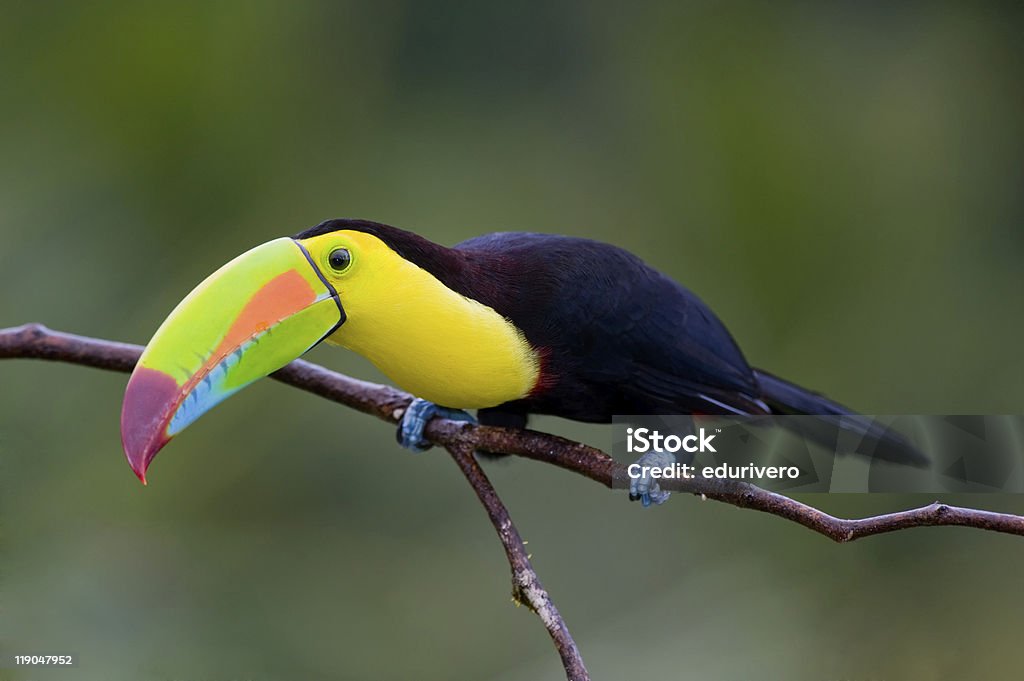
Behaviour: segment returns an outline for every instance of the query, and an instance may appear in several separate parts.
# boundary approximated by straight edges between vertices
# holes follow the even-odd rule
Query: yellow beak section
[[[291,238],[280,238],[257,247],[230,261],[195,288],[171,313],[148,344],[128,382],[121,415],[122,443],[132,469],[145,484],[145,473],[155,454],[171,439],[212,407],[257,379],[276,371],[317,344],[345,321],[345,314],[334,288],[322,276],[302,246]]]

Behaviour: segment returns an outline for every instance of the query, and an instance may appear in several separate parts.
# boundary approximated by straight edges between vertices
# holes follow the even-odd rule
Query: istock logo
[[[715,434],[708,435],[705,428],[701,427],[698,433],[681,437],[673,434],[663,435],[658,431],[645,428],[627,428],[627,452],[644,453],[651,451],[676,453],[681,450],[692,453],[699,452],[718,452],[710,442],[715,438]]]

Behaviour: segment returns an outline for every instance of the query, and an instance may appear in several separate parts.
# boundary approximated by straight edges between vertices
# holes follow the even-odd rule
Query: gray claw
[[[476,423],[475,419],[465,411],[442,407],[421,398],[415,398],[409,405],[405,411],[396,433],[396,438],[399,444],[406,448],[418,453],[430,449],[433,445],[422,436],[428,422],[436,416],[452,420]]]
[[[638,477],[630,479],[630,500],[640,500],[645,509],[652,504],[659,505],[665,503],[671,495],[670,491],[662,490],[656,479],[646,474],[642,474]],[[642,467],[667,468],[672,466],[677,462],[675,457],[672,453],[655,451],[644,454],[635,462]]]

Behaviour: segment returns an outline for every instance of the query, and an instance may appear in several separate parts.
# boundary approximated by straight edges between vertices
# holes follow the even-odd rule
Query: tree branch
[[[425,436],[433,443],[447,448],[483,503],[501,539],[512,569],[514,592],[518,600],[525,603],[540,616],[559,651],[569,679],[589,679],[571,636],[532,568],[518,534],[496,492],[471,454],[475,449],[520,456],[558,466],[609,487],[624,488],[627,480],[626,468],[598,449],[558,437],[533,431],[477,426],[435,418],[427,426]],[[861,519],[842,519],[784,496],[742,482],[696,479],[690,480],[661,481],[663,487],[778,516],[842,543],[870,536],[909,528],[931,526],[959,526],[1024,536],[1024,516],[953,506],[936,502],[923,507]],[[0,330],[0,358],[31,358],[70,363],[123,372],[131,371],[143,349],[139,346],[52,331],[37,323]],[[393,423],[397,423],[412,397],[397,389],[354,379],[302,360],[296,360],[271,376],[279,381]]]
[[[513,597],[517,604],[525,604],[542,620],[560,656],[569,681],[589,681],[589,676],[574,640],[559,612],[540,582],[539,578],[530,561],[522,539],[500,498],[474,456],[474,447],[468,444],[449,445],[448,450],[473,488],[484,507],[502,542],[512,571]]]
[[[663,487],[770,514],[792,521],[841,543],[869,536],[916,527],[935,526],[960,526],[1024,536],[1024,516],[951,506],[937,502],[920,508],[860,519],[841,519],[787,497],[741,482],[694,479],[687,481],[661,481]],[[479,426],[435,418],[428,425],[425,435],[431,442],[444,447],[466,445],[492,452],[510,454],[551,464],[576,473],[611,488],[628,479],[625,467],[600,450],[556,436],[531,431]],[[142,350],[140,346],[79,336],[50,330],[39,324],[0,329],[0,358],[31,358],[65,362],[124,372],[131,371]],[[355,379],[302,360],[296,360],[270,377],[282,382],[396,424],[412,397],[394,388]]]

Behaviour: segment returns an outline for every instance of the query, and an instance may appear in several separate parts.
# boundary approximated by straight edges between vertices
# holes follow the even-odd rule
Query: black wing
[[[466,255],[475,282],[472,296],[499,311],[521,329],[531,343],[545,354],[546,389],[531,397],[535,410],[583,420],[606,421],[614,414],[666,413],[766,413],[768,408],[758,400],[757,379],[726,328],[697,296],[620,248],[590,240],[530,233],[503,233],[479,237],[455,246]]]

